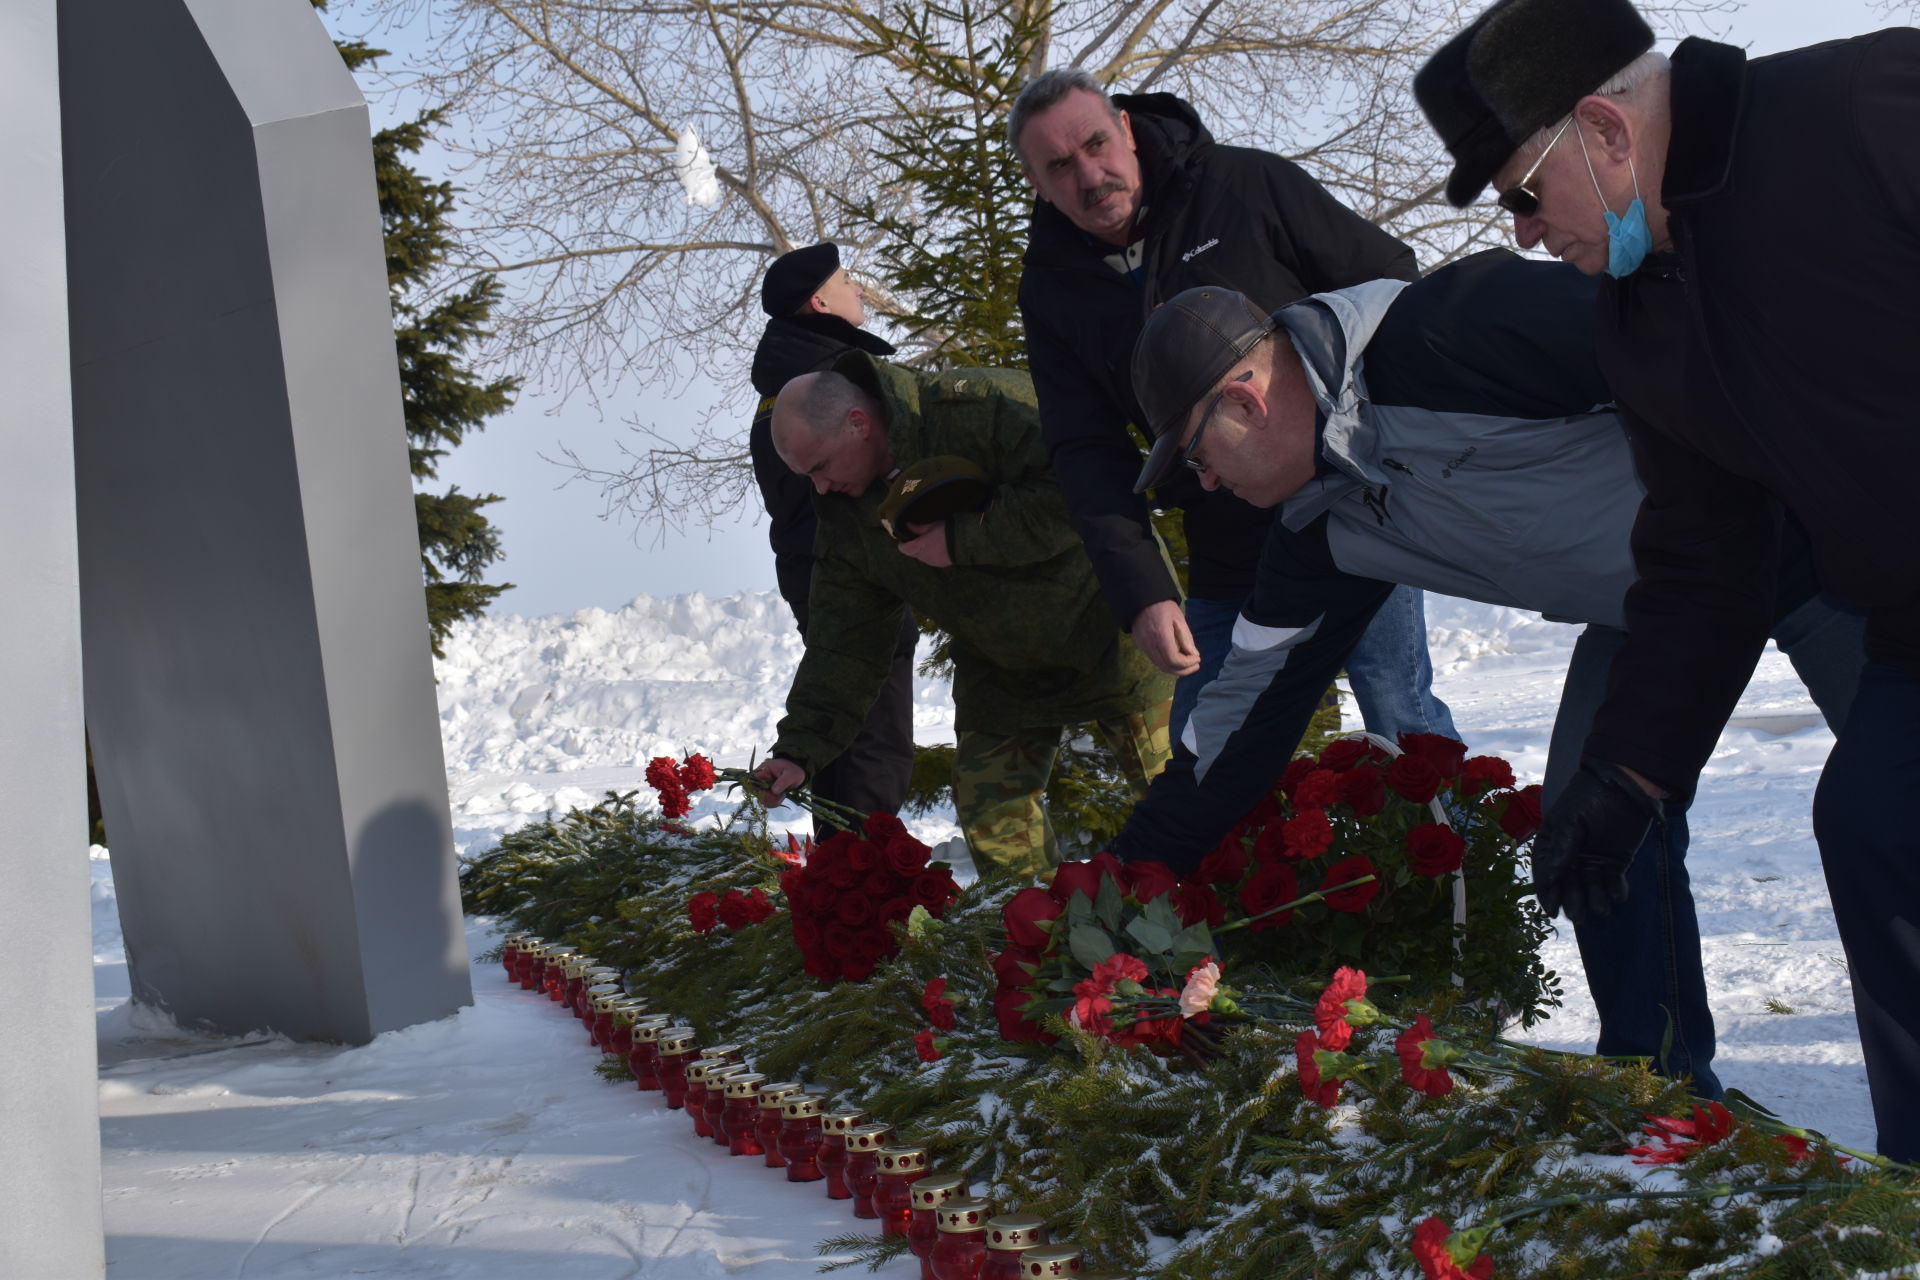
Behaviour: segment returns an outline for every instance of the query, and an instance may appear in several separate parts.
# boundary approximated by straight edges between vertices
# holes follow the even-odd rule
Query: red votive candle
[[[667,1106],[672,1109],[680,1109],[684,1105],[688,1088],[686,1074],[690,1059],[694,1057],[696,1033],[690,1028],[668,1028],[657,1037],[657,1069],[659,1083]]]
[[[725,1081],[749,1070],[743,1063],[727,1063],[709,1068],[707,1075],[707,1092],[703,1108],[709,1136],[715,1144],[724,1148],[728,1146],[729,1138],[725,1115],[727,1099],[724,1089]]]
[[[802,1091],[800,1082],[775,1082],[761,1086],[758,1098],[758,1115],[755,1123],[757,1136],[766,1168],[782,1168],[786,1164],[778,1146],[783,1124],[783,1104],[787,1098]]]
[[[986,1223],[985,1238],[986,1250],[979,1274],[979,1280],[1023,1280],[1022,1258],[1025,1252],[1044,1243],[1044,1221],[1035,1215],[1006,1214],[993,1217]]]
[[[848,1155],[844,1139],[851,1129],[866,1122],[867,1113],[860,1109],[847,1109],[827,1113],[822,1120],[822,1137],[818,1150],[817,1161],[825,1177],[827,1196],[833,1199],[849,1199],[853,1194],[845,1180]]]
[[[658,1041],[661,1035],[674,1028],[671,1019],[663,1014],[635,1017],[631,1028],[632,1046],[628,1056],[629,1069],[636,1081],[638,1090],[647,1091],[659,1091],[662,1087],[659,1071],[660,1058]]]
[[[721,1114],[729,1154],[735,1156],[758,1156],[764,1153],[758,1137],[759,1089],[768,1082],[764,1073],[742,1072],[729,1077],[724,1088],[724,1101]]]
[[[1082,1270],[1082,1249],[1078,1246],[1067,1244],[1050,1244],[1027,1249],[1021,1256],[1020,1263],[1022,1280],[1067,1280],[1071,1277],[1080,1277]]]
[[[871,1206],[880,1221],[883,1236],[905,1237],[909,1227],[912,1202],[910,1186],[927,1175],[928,1150],[925,1146],[887,1145],[877,1151],[878,1177],[871,1195]]]
[[[818,1098],[802,1093],[789,1096],[781,1105],[782,1123],[779,1141],[780,1153],[785,1164],[787,1180],[793,1182],[819,1181],[823,1176],[817,1158],[822,1142]]]
[[[937,1239],[937,1210],[950,1199],[968,1196],[968,1185],[963,1175],[931,1173],[916,1181],[909,1188],[911,1210],[907,1234],[908,1246],[920,1263],[922,1280],[932,1280],[930,1256]]]
[[[985,1225],[991,1211],[986,1199],[974,1197],[953,1197],[937,1210],[937,1238],[929,1260],[933,1280],[977,1280],[985,1254]]]
[[[846,1184],[851,1192],[853,1213],[856,1218],[871,1219],[878,1216],[874,1209],[872,1198],[878,1179],[878,1150],[891,1143],[894,1135],[891,1124],[872,1123],[858,1126],[846,1133],[845,1142],[848,1158],[845,1173]]]

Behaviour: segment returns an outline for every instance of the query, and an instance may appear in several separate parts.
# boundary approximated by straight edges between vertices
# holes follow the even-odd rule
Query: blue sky
[[[698,383],[680,400],[625,394],[596,408],[585,399],[526,393],[515,408],[443,460],[441,478],[469,492],[497,492],[507,499],[490,510],[502,532],[509,559],[492,575],[518,584],[497,603],[496,610],[533,615],[570,612],[584,607],[618,608],[639,594],[661,596],[696,591],[718,594],[774,587],[764,516],[756,507],[712,530],[691,528],[655,546],[651,534],[627,522],[601,520],[597,489],[567,480],[569,472],[542,459],[557,456],[563,443],[588,460],[614,460],[628,417],[649,420],[666,429],[690,423],[718,390]],[[1876,0],[1751,0],[1708,21],[1721,38],[1761,54],[1873,30],[1897,20]],[[394,52],[384,65],[400,72],[418,41],[414,31],[403,29],[378,33],[373,42]],[[336,35],[357,34],[365,17],[338,1],[325,20]],[[371,93],[375,128],[408,106]],[[428,21],[428,5],[414,10],[414,27]]]

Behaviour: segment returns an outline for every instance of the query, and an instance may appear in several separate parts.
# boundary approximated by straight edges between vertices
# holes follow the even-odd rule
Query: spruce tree
[[[439,458],[511,404],[520,381],[512,376],[483,381],[465,362],[471,347],[482,338],[501,287],[492,276],[481,276],[464,290],[429,294],[426,285],[451,250],[455,189],[450,183],[428,181],[406,159],[418,153],[445,113],[436,109],[373,135],[372,144],[411,469],[416,483],[436,479]],[[416,516],[433,652],[443,657],[442,644],[456,620],[480,615],[490,602],[514,584],[484,582],[487,567],[504,557],[499,534],[482,509],[502,499],[496,494],[472,495],[452,485],[444,492],[415,491]],[[386,52],[359,42],[335,42],[350,69],[369,65]]]

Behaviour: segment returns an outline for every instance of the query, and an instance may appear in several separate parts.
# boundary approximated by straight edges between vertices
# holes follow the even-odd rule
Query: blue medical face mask
[[[1608,234],[1608,261],[1605,272],[1616,279],[1626,277],[1638,269],[1652,249],[1651,233],[1631,157],[1628,165],[1634,184],[1635,195],[1624,214],[1615,214],[1607,205],[1606,199],[1600,188],[1582,135],[1581,146],[1597,194],[1600,198]]]

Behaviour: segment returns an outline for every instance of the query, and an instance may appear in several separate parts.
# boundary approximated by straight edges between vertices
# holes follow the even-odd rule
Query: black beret
[[[789,316],[801,310],[812,296],[840,267],[839,249],[832,241],[791,251],[779,257],[768,267],[761,286],[761,304],[766,314],[773,317]]]
[[[1445,192],[1454,206],[1468,206],[1529,136],[1569,114],[1576,104],[1653,46],[1654,33],[1629,0],[1500,0],[1444,46],[1415,74],[1414,96],[1455,162]]]

